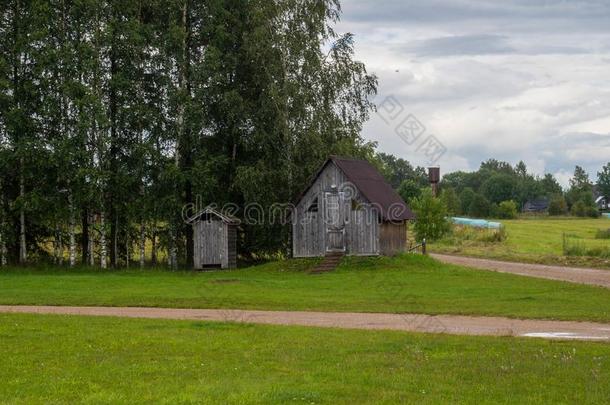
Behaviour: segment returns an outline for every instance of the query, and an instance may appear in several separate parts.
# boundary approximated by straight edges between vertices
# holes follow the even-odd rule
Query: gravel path
[[[146,308],[130,307],[67,307],[45,306],[0,306],[0,313],[26,313],[101,316],[209,321],[238,322],[259,324],[292,325],[354,329],[395,330],[415,332],[438,333],[461,335],[516,336],[569,340],[590,340],[610,342],[610,324],[583,322],[536,320],[521,320],[498,317],[479,317],[442,315],[436,316],[413,314],[348,313],[233,310],[189,309]]]
[[[510,262],[492,260],[460,256],[437,254],[431,254],[432,257],[442,262],[475,268],[534,277],[565,281],[576,283],[600,286],[610,289],[610,270],[605,270],[556,266]]]

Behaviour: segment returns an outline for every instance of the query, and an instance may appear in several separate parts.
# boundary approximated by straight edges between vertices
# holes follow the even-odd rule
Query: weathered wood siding
[[[297,204],[293,221],[293,256],[298,257],[311,257],[322,256],[326,253],[327,239],[327,231],[324,219],[325,208],[325,192],[329,192],[334,184],[341,191],[343,186],[348,184],[348,180],[339,168],[330,162],[320,174],[315,182]],[[379,254],[379,226],[376,214],[357,190],[353,190],[355,193],[354,198],[363,203],[359,210],[352,210],[351,192],[346,193],[345,198],[341,201],[345,225],[345,244],[346,254],[355,255],[374,255]],[[315,196],[318,200],[318,212],[307,212]]]
[[[237,225],[230,224],[226,226],[228,234],[227,237],[228,246],[227,267],[230,268],[237,268]]]
[[[379,236],[379,221],[375,212],[369,207],[365,206],[358,210],[352,210],[350,202],[350,222],[346,225],[347,253],[354,255],[376,255],[380,253]]]
[[[397,254],[406,250],[407,244],[407,223],[396,224],[385,222],[380,225],[380,250],[382,255],[386,255],[388,256]]]
[[[231,268],[236,267],[236,252],[237,226],[226,223],[219,219],[212,219],[196,221],[193,225],[194,231],[194,268],[201,269],[207,266],[220,266],[223,268]]]

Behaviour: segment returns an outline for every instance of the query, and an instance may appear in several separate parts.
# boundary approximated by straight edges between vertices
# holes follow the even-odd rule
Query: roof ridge
[[[370,163],[368,160],[360,158],[353,157],[349,157],[336,155],[330,155],[329,158],[331,160],[337,160],[354,161],[358,161]]]

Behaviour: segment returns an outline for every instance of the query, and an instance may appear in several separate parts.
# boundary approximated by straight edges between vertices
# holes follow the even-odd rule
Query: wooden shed
[[[194,238],[194,269],[201,269],[214,267],[227,268],[235,268],[237,264],[237,238],[238,228],[240,221],[233,217],[222,213],[207,206],[188,221],[193,226]]]
[[[406,250],[408,221],[416,218],[408,206],[377,170],[368,161],[331,156],[313,176],[308,186],[296,201],[292,224],[293,230],[293,257],[315,257],[330,254],[343,253],[347,255],[392,255]]]

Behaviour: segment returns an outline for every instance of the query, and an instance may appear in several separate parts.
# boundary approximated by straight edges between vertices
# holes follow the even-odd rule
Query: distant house
[[[391,255],[405,250],[407,246],[407,221],[416,218],[408,206],[377,170],[368,161],[334,157],[329,158],[315,174],[306,188],[296,202],[293,214],[293,257],[313,257],[334,254],[361,255]]]
[[[525,203],[523,208],[523,212],[536,213],[543,213],[547,211],[548,211],[549,205],[549,200],[547,199],[537,199],[533,200],[529,200]]]

